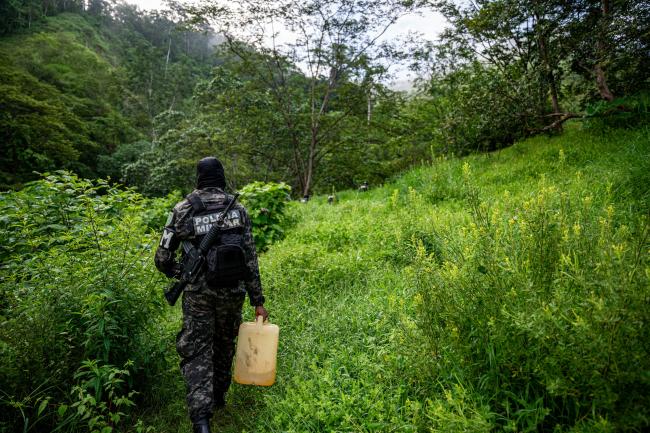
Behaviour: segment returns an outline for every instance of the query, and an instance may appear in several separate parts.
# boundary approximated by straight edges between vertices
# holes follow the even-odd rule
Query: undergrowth
[[[650,427],[649,244],[649,130],[583,129],[574,123],[561,136],[532,138],[497,153],[437,160],[365,193],[344,190],[331,205],[324,196],[286,207],[293,226],[259,258],[270,319],[281,327],[277,383],[269,388],[232,385],[227,407],[216,413],[212,425],[220,432],[400,431],[423,432],[551,431],[556,432],[646,431]],[[4,426],[42,432],[37,425],[59,425],[62,430],[190,432],[184,404],[184,389],[173,347],[174,334],[180,327],[180,309],[161,309],[163,280],[154,273],[151,257],[165,212],[178,197],[156,202],[72,177],[46,180],[10,197],[3,196],[1,229],[3,266],[0,299],[0,379],[4,385],[0,400]],[[252,319],[252,309],[245,307],[245,319]]]
[[[648,130],[589,132],[571,124],[561,137],[535,137],[501,152],[459,159],[440,160],[410,172],[390,184],[366,192],[340,192],[333,206],[323,196],[292,208],[299,222],[283,242],[272,247],[260,260],[271,319],[281,327],[278,383],[269,389],[233,386],[227,409],[215,416],[219,431],[381,431],[485,432],[490,431],[641,431],[649,427],[649,356],[648,215]]]

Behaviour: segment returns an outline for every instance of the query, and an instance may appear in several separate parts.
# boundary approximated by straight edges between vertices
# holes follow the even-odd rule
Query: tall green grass
[[[272,246],[260,261],[270,318],[282,328],[277,383],[269,389],[233,385],[228,407],[214,417],[218,431],[378,431],[479,431],[641,431],[649,427],[650,392],[648,250],[648,130],[589,132],[572,125],[561,137],[530,139],[498,153],[439,161],[412,171],[386,185],[365,193],[341,192],[333,206],[320,197],[291,209],[298,223],[283,242]],[[172,411],[162,411],[154,420],[171,431],[190,428],[180,412],[182,397]]]
[[[343,191],[331,206],[323,196],[287,207],[292,227],[259,258],[270,319],[281,327],[277,383],[268,389],[233,384],[226,408],[216,413],[213,426],[219,432],[433,432],[544,431],[563,432],[646,431],[650,425],[649,240],[650,130],[584,129],[575,123],[560,136],[531,138],[500,152],[461,159],[439,159],[367,192]],[[153,266],[152,255],[165,212],[178,197],[153,201],[101,182],[87,182],[64,172],[29,185],[24,190],[0,195],[0,258],[0,431],[123,431],[190,432],[173,338],[180,326],[180,309],[163,309],[161,290],[165,283]],[[253,309],[246,307],[245,318],[252,319]]]

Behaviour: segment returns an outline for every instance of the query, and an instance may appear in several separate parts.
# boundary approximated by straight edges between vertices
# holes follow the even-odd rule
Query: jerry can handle
[[[264,319],[262,315],[258,315],[256,318],[256,323],[258,326],[262,326],[264,321]]]

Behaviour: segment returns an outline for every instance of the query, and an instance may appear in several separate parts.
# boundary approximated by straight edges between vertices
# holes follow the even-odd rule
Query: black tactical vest
[[[244,235],[245,228],[242,214],[240,209],[234,208],[229,211],[223,222],[219,237],[206,254],[206,265],[205,274],[206,282],[215,287],[236,287],[240,280],[248,280],[251,276],[247,263]],[[187,197],[193,208],[190,220],[194,237],[192,243],[197,248],[202,238],[207,234],[226,208],[229,202],[204,204],[198,194],[192,193]]]

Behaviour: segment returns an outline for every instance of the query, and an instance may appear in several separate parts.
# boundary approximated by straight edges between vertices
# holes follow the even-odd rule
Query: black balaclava
[[[202,189],[210,187],[217,187],[222,189],[226,188],[226,184],[223,166],[217,158],[213,157],[207,157],[200,160],[197,165],[197,188]]]

